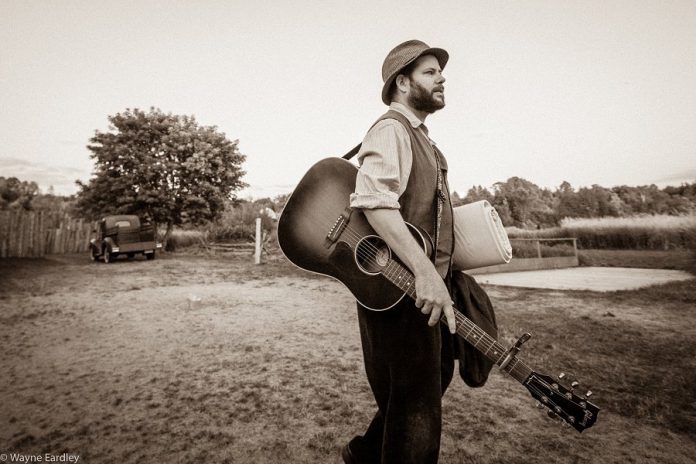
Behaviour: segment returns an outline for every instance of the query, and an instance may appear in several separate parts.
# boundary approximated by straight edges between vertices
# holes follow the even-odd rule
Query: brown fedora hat
[[[434,55],[440,64],[442,70],[448,62],[449,56],[448,52],[440,48],[432,48],[423,42],[418,40],[409,40],[398,45],[390,51],[384,61],[382,69],[382,76],[384,83],[382,91],[382,101],[387,105],[391,104],[389,92],[391,85],[400,72],[407,66],[423,55]]]

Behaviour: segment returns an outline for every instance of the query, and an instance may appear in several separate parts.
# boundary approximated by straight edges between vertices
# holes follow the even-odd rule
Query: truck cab
[[[90,251],[91,259],[95,261],[102,260],[106,263],[110,263],[120,255],[125,255],[131,258],[138,254],[143,254],[149,260],[155,259],[157,249],[161,249],[161,244],[157,242],[153,225],[146,221],[142,221],[137,215],[113,215],[105,217],[96,222],[93,232],[95,236],[90,241]]]

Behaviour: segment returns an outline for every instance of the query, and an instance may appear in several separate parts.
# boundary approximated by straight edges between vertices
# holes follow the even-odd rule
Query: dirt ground
[[[71,453],[86,463],[339,463],[339,447],[365,427],[376,409],[364,373],[354,302],[348,291],[335,281],[303,273],[278,257],[254,267],[250,257],[174,255],[150,261],[138,259],[110,264],[92,263],[84,256],[66,256],[37,260],[0,260],[0,456]],[[485,286],[496,308],[503,344],[510,345],[522,332],[531,331],[535,337],[525,345],[523,358],[534,368],[552,375],[561,370],[574,372],[602,409],[596,426],[580,434],[545,417],[521,384],[495,371],[484,388],[472,390],[456,378],[445,396],[441,463],[523,463],[536,461],[564,463],[688,463],[696,454],[696,290],[682,282],[645,290],[603,293]]]

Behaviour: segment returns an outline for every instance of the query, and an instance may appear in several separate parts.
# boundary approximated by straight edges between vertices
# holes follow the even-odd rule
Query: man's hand
[[[456,320],[453,307],[453,303],[446,287],[442,279],[431,266],[432,272],[427,272],[422,275],[415,275],[416,287],[416,306],[420,308],[423,314],[431,314],[428,323],[431,327],[437,324],[444,313],[450,332],[454,334],[456,331]]]

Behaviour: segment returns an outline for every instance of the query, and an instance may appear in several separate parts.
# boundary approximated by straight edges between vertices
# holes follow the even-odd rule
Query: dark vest
[[[437,168],[438,162],[442,173],[444,198],[436,257],[434,263],[439,274],[444,278],[448,272],[452,255],[454,239],[453,226],[453,216],[447,180],[447,164],[443,154],[434,146],[420,129],[413,128],[408,119],[402,114],[393,110],[389,110],[374,123],[387,119],[395,119],[401,123],[408,133],[410,137],[413,159],[409,178],[406,189],[399,199],[400,210],[404,220],[423,229],[434,239],[437,217]]]

